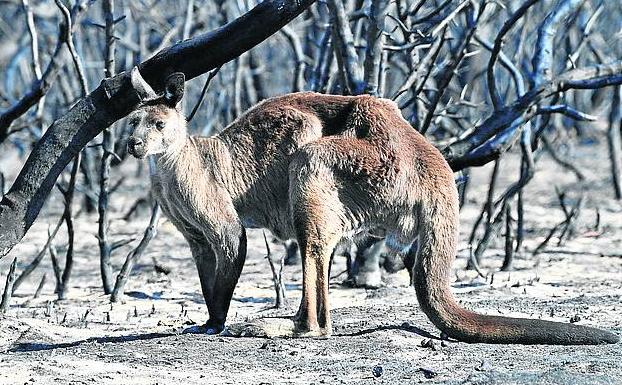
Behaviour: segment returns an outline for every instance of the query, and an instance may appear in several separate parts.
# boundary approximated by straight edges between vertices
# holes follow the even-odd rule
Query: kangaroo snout
[[[144,143],[142,139],[132,136],[128,139],[127,146],[128,152],[132,155],[137,158],[142,158],[144,157],[146,152],[146,148]]]

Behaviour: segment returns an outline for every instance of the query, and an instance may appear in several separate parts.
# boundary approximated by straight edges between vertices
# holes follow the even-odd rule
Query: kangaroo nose
[[[130,137],[128,140],[128,147],[133,148],[140,147],[143,145],[143,141],[141,139],[134,137]]]
[[[130,137],[127,144],[128,150],[130,153],[136,156],[143,152],[142,150],[144,149],[144,144],[143,140],[135,137]]]

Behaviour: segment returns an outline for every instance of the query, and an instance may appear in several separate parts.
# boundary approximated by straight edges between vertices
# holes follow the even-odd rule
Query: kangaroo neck
[[[155,175],[159,181],[169,180],[173,180],[179,183],[190,182],[191,179],[203,174],[198,171],[203,167],[203,160],[193,139],[188,135],[184,141],[174,148],[164,153],[154,155],[156,167],[155,168]]]

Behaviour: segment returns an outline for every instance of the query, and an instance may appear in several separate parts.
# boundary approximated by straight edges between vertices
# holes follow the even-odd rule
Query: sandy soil
[[[17,292],[7,316],[0,320],[0,384],[81,383],[184,384],[362,383],[523,384],[619,384],[622,377],[622,345],[579,347],[486,345],[439,341],[439,333],[419,310],[413,289],[407,286],[407,273],[384,276],[387,285],[377,290],[352,289],[341,286],[342,274],[331,281],[332,312],[335,336],[324,339],[280,339],[223,337],[180,333],[193,324],[205,322],[206,312],[188,247],[169,222],[165,222],[127,284],[124,302],[111,305],[102,291],[99,277],[96,216],[84,214],[76,218],[78,237],[75,266],[67,299],[57,302],[49,257]],[[512,272],[495,272],[492,281],[465,270],[468,234],[485,196],[489,167],[475,171],[469,204],[462,210],[462,250],[456,263],[454,291],[465,307],[486,313],[532,317],[567,322],[573,317],[581,324],[599,326],[622,334],[622,205],[612,199],[604,144],[575,148],[576,161],[585,168],[589,180],[581,184],[546,157],[539,162],[537,175],[527,189],[526,222],[526,252],[518,256]],[[249,231],[248,259],[231,305],[229,324],[266,316],[293,314],[300,298],[301,268],[285,267],[289,308],[277,311],[272,309],[274,294],[261,231]],[[553,187],[568,191],[570,203],[585,190],[586,201],[574,239],[557,248],[555,237],[547,251],[534,257],[531,252],[542,240],[552,226],[564,219]],[[113,198],[112,240],[141,236],[149,217],[145,211],[129,223],[120,219],[135,200],[145,194],[148,184],[146,177],[124,185]],[[18,257],[22,269],[46,241],[48,227],[55,223],[62,205],[56,193],[32,230],[14,251],[0,262],[2,284],[11,259]],[[502,261],[502,242],[498,242],[485,256],[483,267],[486,271],[497,271]],[[114,173],[114,179],[135,174],[137,163],[133,159]],[[507,185],[518,171],[506,161],[502,170],[503,185]],[[119,268],[135,241],[114,253],[114,265]],[[49,276],[40,298],[31,298],[44,272]],[[167,275],[155,272],[153,258],[173,271]],[[338,259],[332,270],[335,276],[345,269],[344,259]],[[65,234],[60,234],[56,243],[62,257],[65,244]],[[600,230],[592,231],[597,207],[600,212]],[[0,165],[6,173],[13,161],[4,156]]]

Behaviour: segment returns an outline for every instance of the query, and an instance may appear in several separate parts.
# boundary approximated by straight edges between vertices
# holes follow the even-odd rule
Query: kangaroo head
[[[186,119],[176,107],[183,96],[185,78],[183,73],[173,73],[166,79],[164,95],[158,95],[153,89],[142,77],[136,66],[131,72],[131,83],[141,99],[141,103],[138,109],[128,116],[128,121],[132,129],[127,145],[129,153],[137,158],[143,158],[148,155],[161,154],[173,155],[184,145],[187,135]]]

